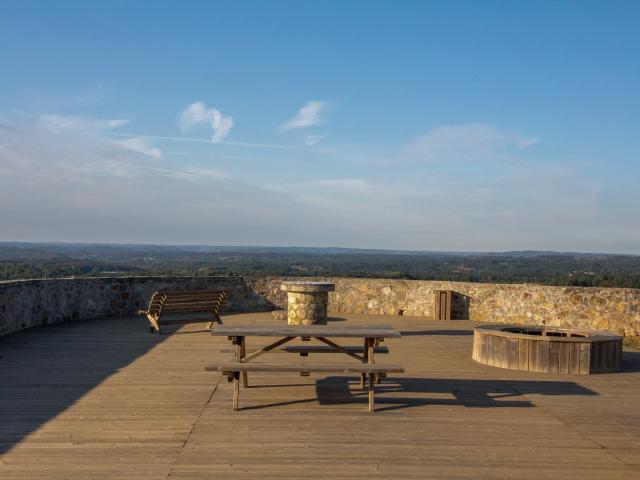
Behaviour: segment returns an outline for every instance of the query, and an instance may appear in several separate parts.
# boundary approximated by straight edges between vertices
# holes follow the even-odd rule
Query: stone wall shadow
[[[0,455],[8,451],[27,436],[71,406],[86,394],[120,369],[125,367],[167,339],[171,334],[153,335],[149,333],[147,320],[141,318],[111,318],[99,320],[84,320],[43,327],[30,328],[0,337]]]
[[[376,410],[394,410],[429,405],[462,406],[472,408],[485,408],[516,407],[531,408],[537,406],[523,396],[529,394],[595,396],[597,393],[576,383],[563,381],[489,380],[443,378],[410,378],[405,377],[384,380],[376,386]],[[354,378],[333,376],[317,380],[316,391],[319,402],[323,404],[367,403],[367,393],[360,390]]]
[[[280,309],[286,306],[286,294],[278,292],[274,295],[272,295],[258,284],[244,279],[236,279],[235,283],[231,288],[230,295],[227,302],[223,308],[221,313],[245,313],[266,312]]]

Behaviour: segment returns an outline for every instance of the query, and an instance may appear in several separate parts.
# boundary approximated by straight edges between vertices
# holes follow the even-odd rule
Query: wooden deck
[[[0,479],[81,479],[294,478],[427,478],[450,479],[489,478],[576,478],[591,479],[640,478],[640,352],[624,351],[623,373],[586,376],[553,375],[504,370],[474,363],[471,359],[473,323],[464,321],[430,321],[408,317],[347,315],[348,324],[389,324],[403,332],[403,338],[385,341],[391,352],[379,361],[404,364],[407,373],[392,376],[381,385],[376,396],[378,411],[373,415],[366,412],[367,393],[359,390],[357,376],[299,376],[295,374],[253,374],[250,388],[242,390],[242,411],[231,412],[231,386],[220,373],[203,371],[204,364],[232,358],[217,350],[228,345],[226,338],[215,338],[203,330],[205,323],[167,329],[166,336],[149,335],[147,321],[142,318],[96,320],[28,330],[0,338]],[[275,323],[269,314],[225,316],[225,324]],[[286,361],[286,355],[275,355],[263,361]]]

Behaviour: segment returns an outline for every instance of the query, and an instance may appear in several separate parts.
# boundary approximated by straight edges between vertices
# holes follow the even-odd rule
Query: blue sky
[[[409,249],[485,251],[531,249],[640,253],[640,54],[640,5],[636,2],[189,2],[4,2],[0,3],[0,200],[0,240],[340,246]]]

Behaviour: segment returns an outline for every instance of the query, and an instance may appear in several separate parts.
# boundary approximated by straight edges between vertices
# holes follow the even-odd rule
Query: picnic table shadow
[[[536,407],[529,399],[523,397],[528,394],[557,395],[582,395],[597,396],[597,393],[574,382],[560,381],[528,381],[516,380],[504,381],[488,379],[414,378],[397,378],[386,380],[376,386],[376,410],[394,410],[429,405],[461,406],[469,408]],[[332,404],[350,402],[361,396],[363,403],[367,401],[367,393],[349,389],[349,379],[345,377],[327,377],[316,382],[316,390],[320,404]]]
[[[461,406],[467,408],[531,408],[537,406],[524,396],[529,394],[548,395],[561,395],[598,396],[597,392],[571,381],[545,381],[438,378],[405,377],[401,378],[385,379],[376,386],[376,411],[395,410],[432,405],[449,406]],[[317,401],[322,405],[337,405],[368,402],[367,392],[359,389],[359,380],[351,376],[332,376],[316,380],[315,384],[317,399],[308,399],[277,402],[243,407],[241,411],[313,402]],[[255,385],[249,388],[259,388],[309,385],[300,383],[283,385]]]

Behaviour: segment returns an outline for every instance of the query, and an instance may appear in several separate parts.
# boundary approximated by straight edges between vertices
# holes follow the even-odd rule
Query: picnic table
[[[244,388],[248,386],[247,372],[299,372],[305,376],[311,372],[334,373],[360,373],[360,387],[365,389],[367,374],[369,377],[369,410],[374,411],[374,384],[389,372],[404,372],[403,366],[375,364],[375,353],[387,353],[388,349],[379,345],[387,338],[398,338],[402,335],[391,326],[344,326],[322,325],[288,326],[267,326],[263,325],[233,326],[221,325],[211,332],[214,336],[226,336],[232,342],[235,362],[207,366],[206,370],[224,372],[234,384],[234,395],[233,399],[234,409],[238,408],[239,382],[241,375]],[[249,363],[254,359],[269,352],[278,353],[295,353],[301,356],[317,353],[331,353],[344,354],[360,362],[356,364],[331,364],[297,363],[281,364]],[[279,338],[267,345],[251,351],[247,350],[246,337],[264,337]],[[304,342],[315,339],[324,345],[318,346],[282,346],[298,338]],[[349,339],[361,339],[362,346],[349,346],[336,343],[337,339]]]

